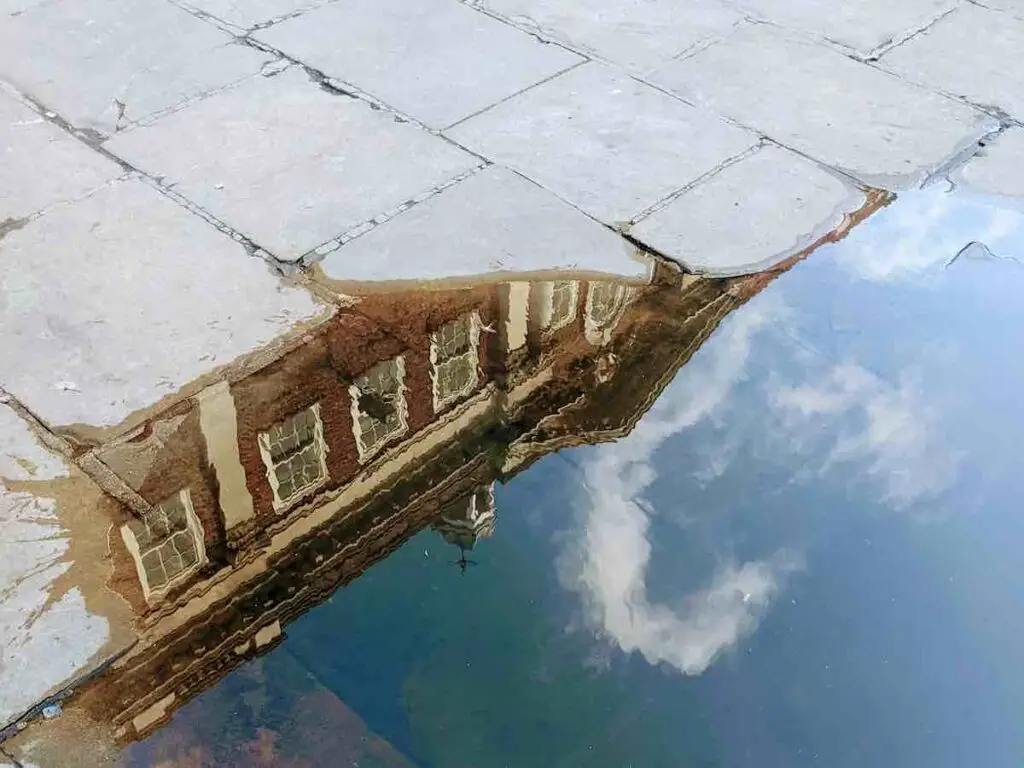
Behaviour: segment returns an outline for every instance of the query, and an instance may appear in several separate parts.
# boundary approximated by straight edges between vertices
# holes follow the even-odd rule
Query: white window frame
[[[349,390],[353,434],[355,438],[360,463],[366,463],[380,452],[387,446],[407,433],[408,429],[408,407],[405,395],[405,376],[406,372],[404,355],[400,355],[394,358],[377,363],[369,368],[350,385]],[[359,419],[362,413],[359,409],[358,401],[362,392],[356,382],[378,366],[389,363],[394,363],[396,367],[396,376],[398,383],[397,395],[398,399],[396,411],[400,425],[398,429],[390,433],[373,446],[366,446],[363,437]]]
[[[433,409],[437,414],[477,389],[480,382],[479,357],[480,337],[482,325],[478,312],[474,311],[468,315],[461,316],[452,322],[460,322],[468,317],[470,347],[466,352],[444,360],[439,360],[440,350],[439,338],[441,329],[431,334],[430,341],[430,353]],[[439,366],[464,358],[469,358],[475,376],[461,389],[442,397],[440,391],[440,379]]]
[[[577,319],[579,310],[579,281],[573,280],[544,282],[540,290],[543,302],[539,325],[542,330],[553,332],[570,325]],[[555,318],[555,292],[561,286],[568,286],[570,291],[569,314],[561,318]]]
[[[275,469],[275,462],[272,455],[270,443],[270,431],[259,432],[257,440],[261,457],[264,464],[266,477],[273,492],[273,506],[275,511],[280,511],[289,507],[324,485],[328,478],[326,459],[328,448],[326,443],[320,411],[320,403],[317,402],[290,415],[273,426],[279,426],[289,419],[293,418],[303,412],[310,411],[314,418],[314,444],[317,450],[320,472],[316,480],[300,488],[286,498],[280,496],[280,484]]]
[[[608,317],[602,320],[594,318],[595,306],[595,292],[598,286],[607,286],[610,282],[598,281],[589,283],[586,300],[585,313],[585,335],[588,341],[595,345],[605,344],[610,340],[612,331],[618,324],[624,314],[633,294],[633,289],[621,283],[615,283],[615,294],[612,304],[612,310]]]
[[[143,564],[143,553],[134,532],[127,523],[121,526],[122,538],[135,563],[138,576],[146,601],[161,596],[173,587],[186,579],[198,570],[206,563],[205,540],[201,523],[194,510],[189,489],[185,487],[176,494],[185,509],[187,529],[192,536],[197,556],[196,563],[186,568],[158,588],[151,587]],[[175,497],[173,495],[156,505],[158,507]],[[159,544],[145,551],[148,552],[166,543],[166,539]]]

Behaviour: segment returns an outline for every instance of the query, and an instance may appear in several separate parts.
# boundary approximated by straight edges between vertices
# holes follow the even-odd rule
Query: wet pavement
[[[1024,204],[967,187],[971,170],[894,199],[876,194],[859,217],[799,257],[745,278],[696,278],[654,261],[649,281],[563,273],[558,280],[348,284],[348,301],[261,367],[243,360],[199,391],[102,431],[77,428],[55,435],[73,441],[71,464],[31,440],[5,447],[7,490],[58,511],[20,515],[27,524],[57,528],[22,538],[49,541],[39,564],[87,561],[88,534],[74,523],[56,479],[101,464],[126,501],[108,504],[107,576],[95,577],[74,637],[85,649],[90,625],[133,628],[134,636],[51,713],[9,733],[3,751],[22,766],[315,766],[681,766],[1010,766],[1024,759],[1017,713],[1024,709],[1019,501],[1024,473],[1015,447],[1024,422],[1018,403]],[[38,622],[70,617],[73,588],[47,597]],[[135,615],[130,621],[95,601],[115,594]],[[26,645],[22,658],[51,659],[44,647]]]
[[[0,0],[0,766],[417,765],[1010,766],[1024,763],[1024,743],[1012,716],[1024,705],[1015,517],[1019,301],[1024,239],[1023,14],[1012,0],[866,0],[837,9],[813,0],[612,0],[367,0],[143,0],[125,9],[94,0]]]

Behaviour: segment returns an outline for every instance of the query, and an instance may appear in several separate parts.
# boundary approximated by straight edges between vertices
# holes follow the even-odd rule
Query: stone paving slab
[[[997,125],[994,121],[972,108],[902,80],[817,43],[764,24],[751,24],[695,55],[670,64],[652,75],[651,79],[686,99],[707,107],[832,167],[845,171],[867,184],[892,189],[914,185]]]
[[[109,570],[107,535],[112,522],[101,510],[116,511],[116,506],[96,485],[61,458],[43,447],[28,427],[8,406],[0,404],[0,571],[0,729],[19,717],[44,697],[56,693],[135,641],[129,605],[105,589]]]
[[[613,225],[627,222],[728,159],[756,144],[756,137],[602,64],[588,63],[503,103],[447,132],[459,143],[530,178],[605,223]]]
[[[1019,0],[971,0],[977,5],[991,9],[996,10],[1004,11],[1013,15],[1018,18],[1024,19],[1024,4]]]
[[[965,4],[929,29],[888,54],[882,60],[882,66],[908,79],[942,91],[966,98],[976,104],[997,107],[1024,122],[1024,21],[1002,12],[989,10],[969,4]]]
[[[0,17],[0,76],[53,109],[76,126],[111,133],[118,127],[117,99],[125,105],[125,118],[135,120],[174,106],[190,98],[237,81],[259,70],[268,57],[255,49],[233,42],[232,37],[163,0],[134,0],[130,3],[112,3],[105,0],[61,0],[34,7],[15,17]]]
[[[741,13],[716,0],[583,0],[483,0],[481,5],[522,26],[600,58],[640,72],[653,68],[707,40],[726,33],[743,18]]]
[[[954,177],[956,181],[961,182],[978,191],[991,194],[1024,198],[1024,128],[1012,128],[1002,134],[973,159]]]
[[[116,164],[48,122],[30,108],[0,90],[0,217],[0,221],[23,218],[53,204],[78,197],[121,175],[123,170]]]
[[[201,11],[239,29],[246,30],[289,15],[321,5],[325,0],[188,0],[179,4],[183,6]]]
[[[435,129],[445,128],[583,60],[559,46],[543,44],[535,38],[455,0],[352,0],[332,3],[259,32],[256,38],[335,78],[351,84]]]
[[[717,276],[742,274],[771,266],[803,250],[841,224],[845,215],[857,211],[867,201],[864,192],[852,183],[789,151],[769,145],[749,156],[733,163],[636,224],[630,232],[635,238],[659,252],[670,253],[690,271]]]
[[[243,354],[264,346],[299,324],[328,314],[302,290],[283,285],[260,259],[249,257],[243,247],[142,181],[116,181],[83,200],[51,210],[0,241],[0,261],[6,265],[0,279],[0,340],[0,384],[49,425],[113,425]]]
[[[108,142],[108,148],[140,169],[165,178],[181,194],[283,260],[294,261],[321,244],[481,164],[479,159],[409,123],[398,122],[385,111],[372,109],[366,102],[320,89],[300,68],[292,67],[272,77],[258,77],[167,116],[153,124],[124,132]]]
[[[452,186],[328,255],[317,267],[327,281],[429,280],[466,278],[498,272],[541,273],[571,270],[576,272],[605,273],[646,281],[650,275],[649,261],[635,257],[635,248],[616,234],[529,181],[505,169],[491,166]]]
[[[960,0],[861,0],[854,2],[830,0],[736,0],[737,5],[758,18],[831,41],[860,54],[867,54],[891,42],[901,40],[957,6]]]

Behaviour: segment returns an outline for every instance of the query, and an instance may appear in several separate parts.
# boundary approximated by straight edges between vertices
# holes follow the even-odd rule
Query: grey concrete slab
[[[961,169],[954,179],[980,192],[998,195],[1024,198],[1024,128],[1011,128],[1001,135]]]
[[[768,145],[696,185],[666,206],[637,223],[631,231],[632,235],[646,245],[675,259],[693,272],[718,276],[742,274],[767,268],[805,249],[841,224],[845,215],[856,211],[866,203],[866,195],[858,186],[787,150]]]
[[[1019,0],[973,0],[976,4],[990,9],[1004,11],[1013,15],[1018,18],[1024,19],[1024,4]]]
[[[19,717],[41,700],[71,684],[134,642],[133,617],[126,602],[105,588],[111,566],[107,556],[107,536],[112,520],[103,513],[116,507],[94,483],[43,446],[27,426],[8,406],[0,404],[0,561],[0,729]]]
[[[80,196],[121,175],[122,171],[118,165],[45,120],[33,110],[0,91],[0,173],[0,221],[25,217],[53,204]]]
[[[483,0],[481,5],[525,27],[598,57],[641,72],[648,70],[709,39],[726,33],[743,18],[741,13],[717,0],[693,0],[683,3],[673,0]]]
[[[352,84],[436,129],[448,126],[581,61],[579,57],[555,45],[545,45],[533,37],[455,0],[341,0],[257,33],[257,38],[336,78]]]
[[[1004,13],[965,4],[928,30],[888,53],[882,60],[883,67],[905,78],[954,95],[965,97],[974,103],[998,107],[1019,120],[1024,119],[1024,21]]]
[[[241,29],[248,29],[304,10],[308,10],[322,4],[327,0],[188,0],[181,5],[199,10]]]
[[[243,354],[258,349],[298,325],[325,315],[327,311],[303,291],[283,285],[261,260],[248,256],[243,247],[140,180],[116,181],[84,199],[51,210],[0,240],[0,261],[5,265],[0,281],[0,383],[49,425],[113,425]]]
[[[965,105],[906,82],[807,39],[765,24],[751,24],[695,55],[669,64],[651,76],[652,80],[688,99],[706,106],[835,168],[840,168],[870,185],[898,188],[913,185],[996,126],[991,119]]]
[[[829,0],[735,0],[736,4],[756,17],[829,40],[857,52],[865,54],[911,34],[957,6],[960,0],[859,0],[852,2]]]
[[[329,281],[431,280],[467,278],[498,273],[521,275],[565,271],[606,274],[646,281],[650,273],[650,262],[634,255],[637,249],[619,236],[526,179],[498,166],[489,166],[329,254],[319,265],[319,273]]]
[[[503,103],[447,132],[458,142],[528,177],[609,225],[626,222],[695,179],[756,143],[755,137],[724,122],[708,112],[683,103],[602,64],[588,63]]]
[[[258,72],[267,55],[233,41],[231,36],[163,0],[137,0],[130,3],[111,3],[104,0],[65,0],[37,5],[14,17],[0,18],[0,76],[52,108],[77,126],[111,134],[117,126],[120,112],[114,100],[124,103],[127,120],[139,119]]]
[[[110,149],[143,170],[165,177],[177,191],[283,259],[295,260],[322,243],[479,165],[481,161],[447,142],[354,98],[331,94],[312,83],[301,69],[293,67],[273,77],[258,77],[167,116],[153,124],[123,132],[107,143]]]

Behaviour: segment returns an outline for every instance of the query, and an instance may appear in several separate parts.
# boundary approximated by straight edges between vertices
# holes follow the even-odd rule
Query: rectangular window
[[[404,383],[405,371],[404,357],[400,356],[374,366],[354,381],[350,388],[353,429],[361,462],[369,460],[387,444],[407,432],[407,408]]]
[[[274,506],[276,510],[282,509],[321,486],[327,479],[326,455],[327,451],[320,414],[320,407],[317,403],[293,415],[259,435],[259,446],[269,482],[274,492]]]
[[[147,514],[139,519],[134,519],[122,527],[122,535],[135,560],[140,580],[147,598],[152,594],[162,592],[173,583],[199,567],[205,559],[202,528],[193,510],[189,491],[185,489],[157,505]]]
[[[579,296],[579,284],[575,281],[561,281],[553,283],[551,302],[551,316],[546,328],[553,330],[557,330],[568,325],[576,318]]]
[[[476,388],[479,382],[479,340],[481,324],[477,313],[473,312],[443,326],[431,336],[431,355],[434,411],[438,412],[470,393]]]

